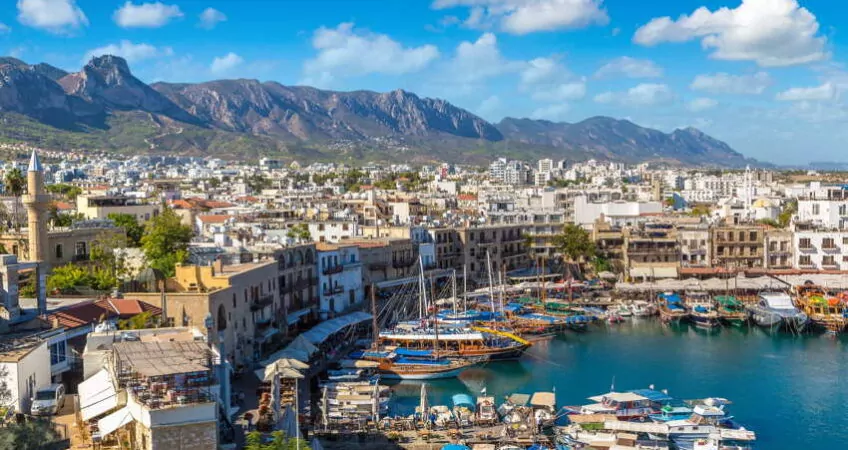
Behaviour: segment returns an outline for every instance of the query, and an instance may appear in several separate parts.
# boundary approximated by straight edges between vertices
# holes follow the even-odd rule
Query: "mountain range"
[[[507,117],[495,125],[444,100],[426,98],[401,90],[384,93],[365,91],[339,92],[244,79],[220,80],[198,83],[145,83],[134,76],[124,58],[109,55],[94,58],[78,72],[70,73],[44,63],[32,65],[13,57],[0,58],[0,141],[29,142],[50,149],[98,149],[124,153],[141,152],[238,157],[274,156],[318,160],[359,160],[485,162],[496,156],[535,158],[597,159],[627,162],[662,161],[673,165],[731,167],[759,164],[693,127],[666,133],[608,117],[594,117],[574,124]]]

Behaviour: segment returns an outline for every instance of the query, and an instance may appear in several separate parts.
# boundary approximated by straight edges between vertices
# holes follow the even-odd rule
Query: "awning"
[[[348,326],[356,324],[368,320],[372,318],[371,314],[359,311],[326,321],[314,327],[301,335],[313,344],[317,345],[323,342],[331,335],[343,329]]]
[[[677,278],[678,272],[676,267],[639,267],[635,268],[630,268],[630,274],[631,278],[644,278],[649,279],[672,278]]]
[[[98,421],[98,428],[101,436],[105,436],[128,424],[134,420],[134,419],[128,407],[124,407],[109,415],[104,417]]]
[[[257,333],[257,337],[263,342],[265,342],[266,341],[279,332],[279,331],[276,327],[271,326],[261,332]]]
[[[307,315],[311,312],[311,308],[306,308],[294,312],[286,316],[286,322],[288,325],[292,325],[298,322],[302,317]]]
[[[81,419],[86,422],[111,410],[118,406],[118,396],[113,384],[111,374],[107,369],[102,369],[78,385],[79,398]]]

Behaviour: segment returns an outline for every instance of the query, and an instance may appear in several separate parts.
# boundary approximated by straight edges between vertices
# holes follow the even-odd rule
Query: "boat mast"
[[[494,312],[494,301],[495,303],[494,292],[492,272],[491,260],[489,251],[487,250],[486,254],[487,258],[487,264],[489,284],[489,295],[492,306]]]
[[[374,350],[377,350],[378,346],[378,335],[379,337],[378,319],[376,306],[375,293],[376,287],[374,283],[371,286],[370,298],[371,296],[372,322],[372,327],[373,341],[372,345]]]
[[[464,263],[463,266],[463,296],[464,296],[463,300],[464,312],[467,312],[467,267]]]
[[[457,301],[456,280],[456,271],[457,270],[453,269],[452,284],[452,290],[453,312],[455,316],[457,312]]]

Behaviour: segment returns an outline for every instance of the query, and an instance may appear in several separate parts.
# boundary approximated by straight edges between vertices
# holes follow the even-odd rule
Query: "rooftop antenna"
[[[610,392],[615,392],[615,375],[613,375],[610,390]]]

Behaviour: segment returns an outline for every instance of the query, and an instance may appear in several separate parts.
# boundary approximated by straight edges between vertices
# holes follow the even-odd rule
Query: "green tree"
[[[108,215],[108,218],[114,222],[116,226],[123,228],[126,234],[127,240],[126,245],[130,247],[137,247],[141,244],[141,240],[144,233],[144,227],[138,223],[138,221],[135,215],[120,213],[113,213]]]
[[[788,227],[794,214],[797,213],[798,207],[797,200],[792,200],[787,202],[782,211],[778,217],[778,223],[781,228],[785,228]]]
[[[182,224],[179,216],[169,208],[164,208],[163,212],[149,221],[145,227],[145,233],[141,239],[141,247],[151,267],[160,271],[167,276],[174,276],[176,264],[184,262],[188,257],[187,249],[194,232],[191,228]]]
[[[50,193],[61,196],[70,200],[75,200],[77,196],[83,192],[81,187],[62,183],[45,185],[45,190]]]
[[[151,312],[146,311],[135,315],[125,320],[119,320],[117,325],[119,330],[135,330],[156,327],[158,324],[158,318],[153,316]]]
[[[48,213],[48,220],[52,223],[54,227],[69,227],[76,221],[85,219],[81,213],[69,214],[62,213],[58,211],[58,207],[55,203],[51,203]]]
[[[287,231],[286,236],[291,239],[294,239],[300,242],[308,242],[312,241],[312,237],[307,224],[301,223],[293,226]]]
[[[276,431],[271,433],[271,438],[270,442],[264,443],[262,434],[256,431],[247,434],[245,450],[294,450],[298,448],[302,450],[311,450],[311,448],[306,440],[298,438],[289,438],[283,431]]]
[[[578,225],[569,223],[564,226],[562,233],[553,238],[553,243],[561,254],[569,260],[575,262],[592,258],[595,254],[596,247],[588,232]]]
[[[689,214],[694,217],[709,216],[710,214],[710,210],[708,206],[704,205],[695,205],[691,210]]]
[[[16,200],[13,204],[13,213],[12,222],[15,230],[19,230],[20,226],[19,221],[18,207],[19,199],[25,191],[27,182],[26,179],[20,169],[15,168],[6,173],[4,180],[5,188],[6,193],[13,196]]]
[[[47,420],[29,420],[23,423],[19,423],[10,424],[0,428],[0,450],[40,450],[46,448],[50,448],[47,444],[57,441],[59,437],[52,424]]]

